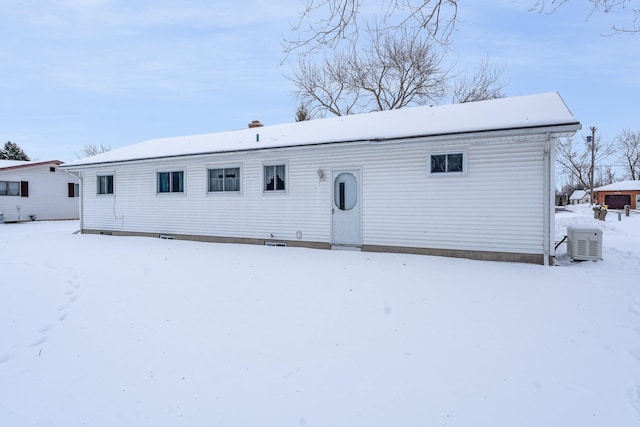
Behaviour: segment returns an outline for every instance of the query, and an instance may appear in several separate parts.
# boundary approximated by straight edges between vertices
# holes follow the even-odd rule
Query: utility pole
[[[590,181],[590,205],[593,205],[594,197],[594,182],[595,160],[595,133],[597,129],[594,125],[590,127],[591,132],[591,136],[587,136],[587,142],[590,143],[591,155]]]

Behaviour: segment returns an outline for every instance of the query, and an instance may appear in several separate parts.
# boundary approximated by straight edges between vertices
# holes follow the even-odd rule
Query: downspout
[[[551,212],[553,204],[551,204],[552,196],[551,183],[552,179],[551,160],[551,146],[552,148],[551,135],[547,131],[546,136],[543,163],[543,257],[544,255],[543,264],[545,266],[549,266],[549,258],[551,255],[551,234],[553,222]]]

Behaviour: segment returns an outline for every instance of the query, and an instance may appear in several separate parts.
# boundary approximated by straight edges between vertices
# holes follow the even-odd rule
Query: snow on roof
[[[0,160],[0,169],[2,169],[15,166],[24,165],[29,163],[31,163],[26,161],[10,160]]]
[[[94,156],[65,163],[65,167],[189,155],[227,152],[355,141],[396,139],[420,136],[430,136],[546,126],[572,125],[574,132],[581,127],[558,93],[552,92],[542,94],[504,98],[469,103],[431,107],[426,106],[345,116],[199,135],[153,139]]]
[[[575,190],[570,197],[570,200],[580,200],[585,197],[588,193],[586,190]]]
[[[627,191],[631,190],[640,191],[640,180],[628,180],[626,181],[622,181],[615,183],[599,187],[594,189],[594,191]]]
[[[33,161],[11,160],[0,160],[0,171],[5,170],[13,169],[24,168],[43,165],[48,164],[54,164],[59,165],[63,163],[59,160],[41,161]]]

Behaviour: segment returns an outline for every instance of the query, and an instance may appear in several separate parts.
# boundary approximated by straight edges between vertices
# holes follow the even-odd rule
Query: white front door
[[[640,195],[636,195],[636,209],[640,210]]]
[[[359,179],[360,175],[359,171],[355,170],[350,170],[346,171],[333,171],[333,178],[332,203],[332,243],[346,245],[361,245],[361,203]]]

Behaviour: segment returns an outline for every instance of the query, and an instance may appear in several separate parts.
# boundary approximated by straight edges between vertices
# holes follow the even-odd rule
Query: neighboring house
[[[79,182],[77,177],[68,173],[57,167],[63,162],[56,160],[40,162],[28,161],[0,160],[0,211],[3,215],[5,222],[15,222],[33,220],[48,220],[79,219]]]
[[[554,167],[556,138],[573,135],[581,126],[556,92],[437,107],[419,107],[260,127],[220,133],[151,140],[62,165],[81,179],[81,228],[83,233],[149,236],[210,241],[331,248],[352,247],[367,251],[400,252],[546,264],[554,254]],[[531,196],[526,208],[511,202],[524,193]]]
[[[572,194],[569,199],[570,204],[572,205],[590,203],[590,196],[589,191],[583,190],[575,190]]]
[[[640,209],[640,181],[636,180],[631,180],[627,181],[623,181],[600,187],[594,189],[595,195],[595,200],[598,204],[607,205],[609,209],[623,209],[625,205],[629,205],[631,209]]]

